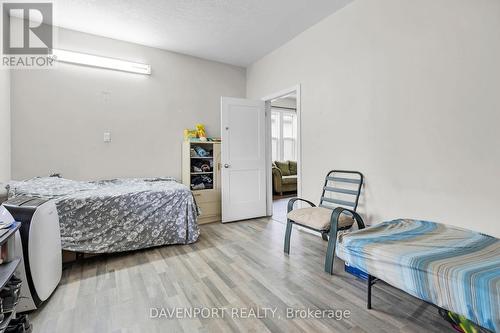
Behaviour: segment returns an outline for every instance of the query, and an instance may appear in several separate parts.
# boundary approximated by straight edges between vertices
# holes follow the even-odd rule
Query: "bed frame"
[[[358,229],[364,229],[365,227],[364,221],[358,213],[342,207],[338,207],[333,211],[332,216],[332,224],[330,230],[336,232],[337,228],[338,219],[343,212],[347,211],[353,214],[356,221],[358,225]],[[330,234],[329,237],[328,247],[325,262],[325,271],[333,276],[333,264],[335,255],[336,239],[335,235]],[[366,281],[367,291],[366,306],[368,310],[372,309],[372,287],[378,282],[382,280],[366,272],[368,276]],[[434,307],[440,311],[449,311],[434,304],[421,299],[416,297],[418,299]],[[490,331],[482,327],[480,328],[486,332],[490,332]],[[404,290],[398,289],[406,293]],[[479,326],[478,324],[474,324]]]

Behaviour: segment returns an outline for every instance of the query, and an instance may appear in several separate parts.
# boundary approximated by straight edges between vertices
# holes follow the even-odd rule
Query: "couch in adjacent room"
[[[297,192],[297,161],[274,161],[272,169],[273,181],[273,191],[281,195],[285,192]]]

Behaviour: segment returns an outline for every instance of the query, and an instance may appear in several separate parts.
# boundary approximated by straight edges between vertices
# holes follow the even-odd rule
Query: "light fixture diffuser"
[[[53,55],[55,60],[61,62],[106,69],[149,75],[151,74],[151,66],[146,64],[139,63],[117,59],[106,57],[58,49],[53,49]]]

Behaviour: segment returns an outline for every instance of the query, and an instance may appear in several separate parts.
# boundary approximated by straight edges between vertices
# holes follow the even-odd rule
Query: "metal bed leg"
[[[368,274],[367,287],[367,309],[371,309],[372,308],[371,304],[372,288],[373,283],[374,285],[374,280],[375,280],[373,276],[369,275]]]

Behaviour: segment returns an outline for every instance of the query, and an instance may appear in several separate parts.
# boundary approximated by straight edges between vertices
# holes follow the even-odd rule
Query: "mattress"
[[[77,181],[54,177],[39,177],[23,181],[11,181],[7,186],[9,198],[24,195],[53,199],[56,205],[60,222],[62,249],[87,253],[106,253],[127,251],[169,244],[187,244],[195,242],[200,234],[197,222],[197,207],[190,189],[171,178],[117,179],[99,181]]]
[[[417,220],[402,219],[382,223],[366,229],[339,235],[336,250],[337,256],[352,265],[418,298],[448,310],[462,315],[483,327],[493,331],[500,331],[500,240],[487,235],[442,224]]]

